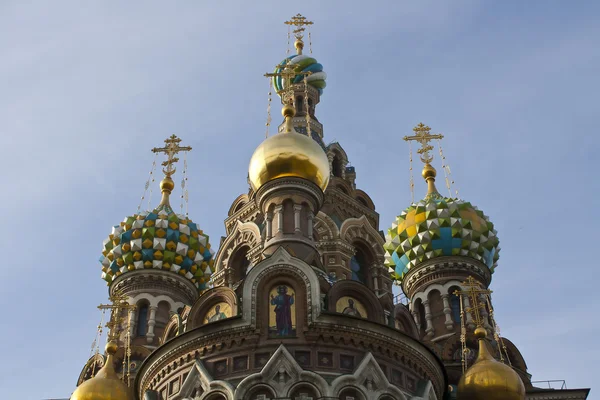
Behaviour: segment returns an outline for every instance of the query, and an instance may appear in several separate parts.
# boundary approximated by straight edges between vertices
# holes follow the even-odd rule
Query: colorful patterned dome
[[[206,289],[208,281],[212,273],[214,252],[209,243],[209,237],[199,230],[196,224],[186,217],[176,214],[168,204],[162,204],[151,212],[145,212],[125,218],[123,222],[113,227],[112,232],[103,243],[103,256],[99,259],[102,266],[102,278],[110,284],[117,276],[134,270],[149,269],[157,269],[171,271],[187,278],[200,290]]]
[[[283,71],[284,67],[288,62],[297,66],[295,71],[311,72],[313,73],[306,78],[309,85],[315,88],[322,94],[323,90],[326,86],[326,80],[327,76],[323,69],[323,67],[316,59],[309,56],[300,54],[301,55],[292,55],[283,60],[276,68],[274,72],[279,74]],[[278,93],[284,89],[285,89],[285,80],[280,76],[273,76],[273,85]],[[304,79],[304,75],[296,75],[292,80],[292,84],[301,83]]]
[[[411,268],[422,262],[441,256],[463,256],[472,258],[481,262],[488,266],[493,274],[499,257],[499,242],[493,225],[484,213],[468,202],[451,198],[445,198],[436,192],[428,195],[425,199],[413,204],[401,213],[387,233],[385,246],[386,256],[386,263],[394,279],[401,281]]]

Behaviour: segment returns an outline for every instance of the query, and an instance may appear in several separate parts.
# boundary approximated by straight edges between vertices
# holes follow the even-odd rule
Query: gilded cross
[[[304,76],[308,76],[313,73],[309,71],[296,71],[298,64],[292,64],[289,59],[283,66],[283,69],[281,65],[278,65],[273,73],[265,73],[264,76],[271,79],[276,77],[280,77],[284,80],[285,84],[281,86],[285,88],[277,93],[281,95],[283,103],[287,103],[293,106],[293,99],[294,101],[292,82],[293,78],[299,75]]]
[[[456,290],[453,294],[457,296],[466,295],[470,300],[471,306],[466,308],[465,311],[471,313],[475,322],[477,327],[483,327],[484,325],[480,310],[485,309],[486,303],[481,301],[480,296],[483,295],[488,295],[492,293],[492,291],[487,289],[482,289],[481,285],[470,275],[462,284],[465,290]]]
[[[158,153],[163,153],[167,155],[167,161],[162,162],[163,167],[164,165],[163,171],[166,177],[169,178],[177,171],[173,164],[179,161],[179,158],[174,156],[178,153],[184,151],[191,151],[193,147],[187,146],[179,146],[181,139],[174,135],[164,140],[166,146],[159,148],[153,148],[151,152]]]
[[[297,40],[302,40],[305,29],[305,26],[312,25],[313,23],[312,21],[308,21],[305,17],[300,14],[298,14],[290,19],[292,20],[285,21],[285,25],[295,26],[296,28],[292,31]]]
[[[127,310],[127,315],[137,307],[134,305],[130,305],[127,301],[127,297],[122,295],[116,295],[109,298],[111,304],[102,304],[98,306],[98,309],[103,310],[111,310],[110,320],[105,325],[109,328],[108,341],[113,340],[118,340],[121,330],[122,323],[124,318],[123,314],[123,310]]]
[[[403,139],[406,141],[416,141],[421,144],[421,148],[417,151],[420,155],[421,162],[428,164],[433,160],[433,156],[429,153],[433,148],[433,146],[429,144],[430,141],[436,139],[442,139],[444,135],[438,134],[430,134],[431,127],[427,126],[420,122],[416,127],[413,128],[415,135],[411,136],[405,136]]]

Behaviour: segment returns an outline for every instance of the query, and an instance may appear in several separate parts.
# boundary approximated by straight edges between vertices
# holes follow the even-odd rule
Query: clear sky
[[[189,162],[190,214],[218,246],[228,208],[237,195],[247,190],[246,175],[250,156],[265,134],[268,81],[262,76],[286,55],[286,19],[299,12],[316,22],[312,30],[313,52],[328,73],[328,85],[316,113],[325,127],[325,142],[340,141],[357,172],[357,186],[371,195],[380,214],[383,231],[410,202],[407,145],[401,140],[420,120],[445,135],[444,148],[461,196],[482,208],[497,225],[502,251],[492,286],[497,319],[504,335],[518,345],[535,380],[566,379],[569,387],[597,386],[600,324],[599,318],[597,237],[599,181],[596,170],[600,144],[597,131],[600,58],[600,1],[475,1],[272,1],[106,2],[6,0],[0,3],[0,115],[3,227],[1,233],[0,304],[5,312],[0,337],[0,387],[4,399],[36,400],[52,397],[68,397],[89,354],[99,316],[96,305],[107,300],[107,289],[100,277],[101,244],[113,225],[136,211],[153,158],[150,149],[174,132],[193,148]],[[426,190],[419,177],[415,195],[422,196]]]

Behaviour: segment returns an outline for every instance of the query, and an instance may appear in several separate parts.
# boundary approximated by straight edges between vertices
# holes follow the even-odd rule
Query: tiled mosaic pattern
[[[470,257],[486,264],[493,274],[499,257],[499,242],[493,226],[488,217],[470,203],[458,199],[446,198],[439,195],[431,196],[409,207],[399,215],[386,236],[385,252],[386,250],[385,262],[395,280],[401,281],[409,270],[419,263],[440,256],[450,256],[454,255]]]
[[[186,277],[201,291],[205,289],[211,276],[214,262],[214,253],[208,241],[209,237],[199,230],[195,223],[183,216],[176,214],[169,206],[163,205],[151,212],[145,212],[128,217],[118,225],[114,226],[110,235],[103,243],[103,254],[100,260],[102,267],[102,278],[110,284],[114,278],[129,271],[152,268],[170,271]]]

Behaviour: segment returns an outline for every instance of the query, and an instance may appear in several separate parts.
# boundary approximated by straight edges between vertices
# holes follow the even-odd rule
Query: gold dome
[[[70,400],[133,400],[134,396],[130,389],[120,378],[114,370],[113,361],[113,357],[117,350],[117,343],[110,341],[106,346],[106,351],[108,355],[104,366],[99,370],[95,376],[79,385],[71,396]]]
[[[252,156],[249,167],[249,178],[252,188],[256,191],[264,184],[275,179],[285,177],[296,177],[306,179],[314,183],[324,191],[328,185],[330,174],[328,158],[323,150],[316,141],[309,137],[296,132],[291,124],[291,120],[295,112],[294,107],[284,106],[282,112],[286,119],[284,132],[279,133],[268,138],[259,145]]]
[[[458,400],[525,400],[525,389],[522,381],[518,374],[509,366],[495,360],[489,352],[485,339],[487,333],[483,328],[479,328],[474,332],[479,339],[479,355],[474,365],[469,368],[461,378],[459,382],[457,396]]]

